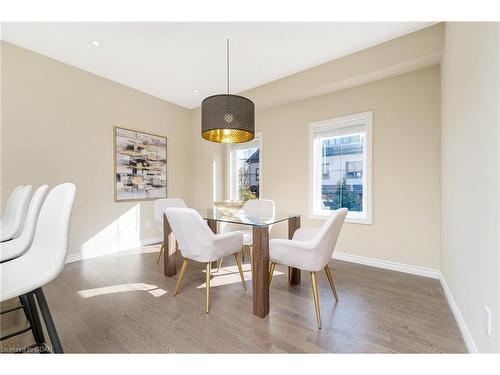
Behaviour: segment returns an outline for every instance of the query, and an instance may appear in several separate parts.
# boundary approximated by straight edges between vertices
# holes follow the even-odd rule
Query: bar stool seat
[[[23,229],[26,212],[32,187],[31,184],[20,188],[16,188],[13,194],[12,200],[9,199],[4,217],[2,219],[0,226],[0,242],[11,240],[18,237],[21,233]]]
[[[20,236],[12,240],[0,243],[0,262],[4,262],[15,258],[21,255],[28,250],[31,245],[34,235],[40,210],[46,195],[48,189],[48,185],[42,185],[34,193],[29,204],[23,230]]]
[[[28,312],[26,314],[30,323],[34,323],[38,316],[38,311],[33,297],[36,297],[42,315],[49,335],[54,352],[59,353],[63,351],[42,287],[54,280],[60,273],[64,267],[68,246],[69,228],[70,220],[75,194],[75,185],[71,183],[66,183],[57,186],[51,190],[41,208],[32,244],[27,252],[16,258],[0,264],[0,302],[16,297],[26,300]],[[43,337],[43,331],[40,326],[34,329],[35,339]]]

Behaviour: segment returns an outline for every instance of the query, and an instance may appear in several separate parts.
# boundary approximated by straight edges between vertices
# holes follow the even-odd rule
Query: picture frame
[[[167,197],[167,137],[159,135],[118,126],[113,126],[113,180],[114,202],[143,201],[159,199]]]

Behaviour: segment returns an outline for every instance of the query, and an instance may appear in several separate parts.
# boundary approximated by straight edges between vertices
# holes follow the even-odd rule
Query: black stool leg
[[[35,295],[39,305],[42,316],[43,317],[52,346],[55,353],[64,353],[61,343],[58,336],[57,331],[52,318],[49,307],[43,292],[42,288],[35,289]]]
[[[43,330],[38,313],[38,310],[32,293],[28,293],[19,297],[21,301],[25,315],[30,325],[36,344],[41,345],[45,344],[45,340]]]
[[[50,352],[46,346],[44,334],[42,325],[40,320],[39,313],[35,299],[33,293],[28,293],[27,297],[33,318],[33,322],[32,322],[34,330],[34,335],[36,331],[35,340],[38,345],[42,353],[48,353]]]

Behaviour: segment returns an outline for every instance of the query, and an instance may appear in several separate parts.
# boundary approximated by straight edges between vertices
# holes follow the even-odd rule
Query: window
[[[260,171],[262,170],[260,153],[261,147],[261,136],[257,134],[253,141],[237,144],[228,145],[228,183],[229,199],[234,200],[246,200],[252,196],[259,199],[261,191],[261,178]]]
[[[353,115],[316,122],[310,124],[311,173],[310,178],[310,217],[318,219],[325,219],[331,211],[343,207],[349,208],[349,212],[346,221],[358,223],[371,224],[371,168],[372,128],[372,111]]]

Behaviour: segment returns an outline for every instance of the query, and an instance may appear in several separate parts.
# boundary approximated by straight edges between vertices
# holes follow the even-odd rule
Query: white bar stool
[[[33,239],[40,210],[48,189],[48,185],[42,185],[34,193],[29,204],[24,225],[23,230],[20,236],[8,241],[0,243],[0,262],[4,262],[15,258],[21,255],[29,249]]]
[[[63,349],[58,336],[42,287],[54,280],[63,269],[67,253],[70,220],[75,194],[75,185],[71,183],[66,183],[57,186],[49,192],[40,212],[32,244],[28,251],[19,257],[0,264],[0,302],[19,296],[23,302],[23,308],[32,328],[37,344],[44,344],[43,331],[38,316],[38,310],[33,298],[36,297],[53,349],[54,353],[63,353]]]
[[[0,226],[5,221],[6,217],[10,215],[11,213],[13,202],[16,198],[16,195],[19,194],[22,189],[24,185],[17,185],[12,191],[7,201],[4,209],[0,218]]]
[[[30,184],[19,189],[15,195],[14,194],[12,201],[7,202],[7,209],[0,225],[0,242],[8,241],[19,236],[22,232],[27,208],[32,187]]]

